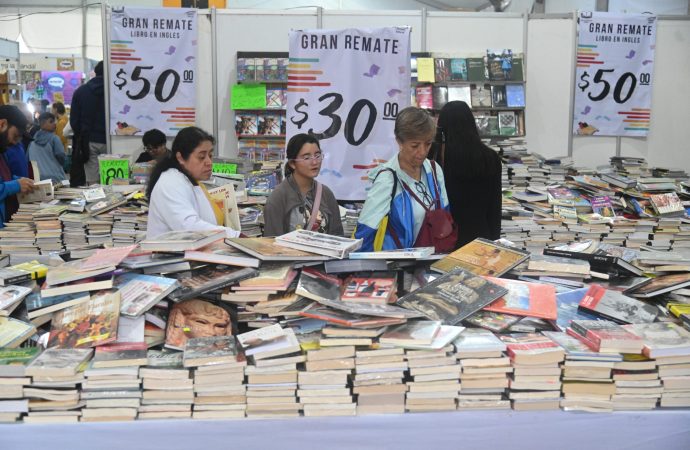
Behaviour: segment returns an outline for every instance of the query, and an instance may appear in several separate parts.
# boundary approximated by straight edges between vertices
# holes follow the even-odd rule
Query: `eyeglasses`
[[[323,155],[322,152],[318,152],[313,155],[307,155],[301,158],[293,158],[293,161],[301,161],[309,163],[309,162],[314,161],[319,161],[323,159]]]
[[[415,189],[419,195],[420,195],[422,200],[426,206],[431,206],[432,202],[433,204],[433,199],[427,190],[425,185],[421,182],[416,180],[415,185]]]

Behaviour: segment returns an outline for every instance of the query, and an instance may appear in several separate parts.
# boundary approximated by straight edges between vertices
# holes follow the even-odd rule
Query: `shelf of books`
[[[464,101],[473,109],[480,136],[488,138],[524,137],[526,132],[524,115],[525,103],[525,86],[522,61],[522,57],[514,54],[510,49],[498,51],[488,50],[483,57],[456,57],[438,56],[427,53],[417,53],[412,55],[412,104],[431,111],[437,114],[444,105],[451,101]]]

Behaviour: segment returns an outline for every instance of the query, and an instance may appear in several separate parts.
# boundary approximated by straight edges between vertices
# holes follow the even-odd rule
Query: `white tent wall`
[[[522,53],[524,49],[524,18],[522,14],[502,13],[465,13],[443,12],[429,12],[426,27],[426,51],[434,53],[441,53],[460,56],[484,56],[487,49],[497,49],[510,48],[516,53]]]

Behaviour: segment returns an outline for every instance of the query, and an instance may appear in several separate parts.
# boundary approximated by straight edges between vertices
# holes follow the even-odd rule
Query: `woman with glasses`
[[[397,155],[370,172],[369,178],[372,182],[366,201],[360,214],[355,237],[364,239],[361,251],[374,251],[413,247],[420,231],[427,209],[434,209],[439,199],[441,208],[448,210],[448,200],[445,189],[444,175],[440,167],[427,159],[436,129],[433,119],[425,110],[414,107],[408,107],[399,112],[395,122],[394,133],[399,150]]]
[[[211,202],[208,192],[201,182],[209,179],[212,174],[212,158],[215,141],[213,137],[200,128],[191,126],[180,130],[173,142],[171,152],[156,164],[151,175],[147,191],[149,203],[147,238],[151,239],[170,231],[188,231],[225,230],[227,237],[238,237],[240,232],[223,226],[224,213]]]
[[[264,211],[264,236],[278,236],[297,229],[305,229],[334,235],[343,236],[343,231],[338,204],[331,190],[326,186],[316,181],[316,177],[319,175],[323,158],[323,154],[317,139],[311,135],[302,133],[294,136],[289,140],[286,150],[287,162],[285,166],[285,178],[275,189],[268,198]]]
[[[496,152],[481,142],[473,113],[464,101],[453,101],[448,103],[441,109],[438,120],[438,127],[434,154],[434,158],[441,166],[446,176],[445,183],[451,207],[451,212],[455,221],[458,225],[458,248],[479,237],[494,240],[500,238],[502,197],[501,188],[501,160]]]

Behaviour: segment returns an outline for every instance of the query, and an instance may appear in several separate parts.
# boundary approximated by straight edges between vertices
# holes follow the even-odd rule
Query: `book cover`
[[[434,58],[434,70],[435,82],[447,82],[450,78],[450,59],[446,58]]]
[[[669,356],[690,355],[690,332],[674,323],[668,322],[657,322],[653,323],[624,325],[623,328],[639,337],[643,340],[643,354],[649,358],[655,358]]]
[[[492,102],[492,107],[496,108],[505,107],[507,106],[506,89],[505,85],[493,85],[490,87]]]
[[[491,311],[480,310],[468,317],[465,321],[466,323],[498,333],[503,332],[522,319],[524,317],[508,314],[504,314]]]
[[[48,348],[31,362],[26,369],[26,376],[72,376],[76,374],[84,362],[89,360],[93,352],[93,349],[76,349]]]
[[[117,193],[112,193],[107,195],[105,199],[92,203],[87,204],[85,207],[85,211],[91,216],[96,216],[103,213],[111,210],[119,206],[124,204],[128,199],[121,194]]]
[[[491,89],[484,85],[471,85],[471,106],[474,108],[490,108],[492,105]]]
[[[508,107],[521,108],[525,108],[525,92],[524,85],[520,84],[505,84],[506,106]]]
[[[455,325],[500,297],[506,294],[507,290],[481,277],[475,275],[463,269],[457,268],[443,275],[424,286],[402,297],[395,303],[399,306],[418,312],[432,320],[437,320],[447,325]]]
[[[351,239],[302,229],[298,229],[275,238],[275,244],[287,247],[342,259],[347,257],[349,253],[358,250],[362,244],[362,239]]]
[[[271,87],[267,87],[266,94],[266,99],[267,109],[285,109],[287,104],[286,97],[286,88]]]
[[[183,363],[184,367],[190,367],[202,365],[219,364],[231,364],[246,365],[246,358],[239,348],[234,336],[210,336],[190,339],[186,342],[184,350]]]
[[[219,305],[199,299],[192,299],[173,304],[167,321],[165,346],[172,349],[183,350],[188,339],[194,338],[216,336],[232,336],[232,327],[230,314],[226,309]]]
[[[170,231],[151,239],[147,239],[140,242],[141,249],[145,251],[167,251],[182,252],[188,250],[196,250],[209,244],[225,237],[225,230],[208,230],[206,231]]]
[[[23,377],[27,365],[40,354],[41,350],[39,347],[27,347],[23,348],[12,349],[4,348],[0,349],[0,377]]]
[[[262,67],[261,73],[259,73],[257,65],[257,73],[262,81],[274,81],[279,80],[278,63],[278,58],[263,58]]]
[[[455,347],[457,353],[482,352],[488,352],[492,351],[497,352],[502,352],[506,350],[506,344],[490,331],[479,329],[467,328],[454,340],[453,344]]]
[[[277,263],[269,264],[262,265],[257,276],[255,277],[240,281],[239,286],[242,287],[263,287],[261,288],[274,287],[279,288],[285,284],[286,280],[290,279],[294,272],[291,264]]]
[[[261,328],[245,333],[237,335],[237,341],[244,351],[247,356],[252,356],[256,359],[262,359],[273,356],[292,353],[296,352],[300,350],[299,342],[291,328],[283,329],[279,324]]]
[[[353,252],[349,254],[349,259],[389,259],[393,260],[400,259],[423,259],[433,254],[435,250],[434,247],[418,247],[414,248],[409,248],[377,251],[373,252]]]
[[[81,292],[83,293],[78,293],[48,297],[44,297],[39,293],[32,293],[26,297],[25,303],[28,313],[28,318],[32,319],[36,317],[63,309],[77,304],[84,303],[90,300],[90,294]]]
[[[657,214],[667,216],[674,216],[676,215],[681,216],[685,215],[685,209],[682,202],[676,192],[669,192],[667,193],[651,195],[649,199],[652,206]]]
[[[49,286],[56,286],[105,275],[109,274],[115,271],[115,266],[100,267],[92,270],[87,270],[83,269],[86,260],[71,260],[73,261],[66,262],[59,266],[52,267],[46,276],[46,284]]]
[[[443,273],[448,272],[456,268],[461,268],[471,272],[477,275],[489,275],[499,277],[511,269],[529,258],[529,252],[516,248],[508,247],[482,238],[478,238],[432,264],[431,269],[435,271]]]
[[[180,286],[167,296],[172,300],[176,302],[189,299],[193,297],[226,287],[257,275],[259,271],[253,268],[238,268],[220,265],[213,267],[206,267],[200,270],[190,273],[184,272],[176,278]]]
[[[375,276],[367,277],[361,277],[353,276],[348,278],[343,287],[343,291],[340,298],[344,301],[354,301],[375,303],[382,304],[388,303],[396,288],[396,281],[395,276],[385,277],[379,277]]]
[[[433,109],[433,86],[427,85],[422,86],[416,86],[415,91],[416,102],[418,107],[424,109]]]
[[[506,288],[508,292],[496,301],[485,307],[486,310],[503,313],[540,318],[550,320],[557,320],[556,290],[554,286],[542,284],[503,279],[491,277],[485,277],[490,281]]]
[[[226,238],[225,243],[263,261],[327,261],[330,257],[277,245],[274,238],[262,237],[260,238]]]
[[[512,63],[512,67],[510,73],[510,81],[524,81],[524,77],[523,58],[513,55],[511,63]]]
[[[434,86],[432,90],[433,102],[433,109],[440,110],[448,101],[448,87],[444,86]]]
[[[320,299],[319,303],[324,306],[357,315],[364,316],[389,317],[396,318],[417,318],[424,315],[419,312],[402,307],[390,304],[380,304],[356,302],[351,302],[336,300]]]
[[[33,324],[24,322],[15,318],[0,316],[0,348],[16,348],[30,337],[36,332],[36,328]]]
[[[257,258],[249,257],[244,253],[234,247],[230,246],[223,241],[217,241],[197,250],[189,250],[185,252],[185,260],[198,261],[210,263],[243,267],[259,267],[259,261]]]
[[[450,58],[450,79],[453,81],[468,81],[468,75],[467,62],[465,58]]]
[[[258,115],[257,134],[264,136],[277,136],[281,135],[281,114],[277,113],[263,113]]]
[[[588,261],[582,260],[572,259],[548,255],[537,255],[535,254],[530,257],[528,264],[528,270],[531,271],[557,272],[566,273],[572,276],[578,276],[587,277],[590,273],[590,265]]]
[[[559,362],[563,360],[565,354],[564,349],[547,337],[541,334],[531,333],[521,333],[498,336],[506,344],[508,356],[516,363],[520,364],[523,359],[525,364],[529,364],[530,360],[546,356],[550,360],[543,363],[554,362]]]
[[[585,358],[589,360],[606,359],[609,355],[597,353],[580,340],[564,332],[543,331],[543,334],[564,349],[566,353],[566,359],[581,359]]]
[[[470,108],[472,104],[471,97],[471,90],[470,86],[467,85],[463,86],[448,86],[448,102],[455,101],[464,101]]]
[[[625,295],[620,292],[609,290],[597,285],[592,285],[580,303],[579,308],[596,315],[622,324],[637,323],[649,323],[654,322],[658,314],[657,308],[651,305]]]
[[[88,271],[113,267],[118,265],[138,246],[136,245],[98,249],[93,255],[85,259],[78,269],[80,271]]]
[[[487,74],[485,65],[484,58],[467,58],[466,60],[468,75],[468,81],[477,82],[481,82],[485,81],[489,79]]]
[[[87,302],[61,310],[54,314],[51,324],[50,335],[48,341],[48,347],[67,348],[92,347],[114,341],[117,337],[117,332],[121,297],[119,291],[103,292],[94,296]]]
[[[588,291],[590,287],[586,287],[570,291],[556,294],[557,314],[556,324],[558,329],[565,331],[570,325],[573,320],[597,320],[596,316],[583,310],[579,309],[579,305],[582,300]]]
[[[236,113],[235,118],[235,129],[236,135],[241,136],[256,136],[258,133],[258,115],[254,113],[241,112],[243,113]]]
[[[611,200],[608,196],[593,196],[590,201],[593,213],[599,214],[603,217],[612,218],[616,217],[616,216]]]
[[[134,270],[143,268],[182,262],[184,261],[184,257],[179,255],[175,255],[160,253],[146,253],[144,254],[130,255],[121,262],[120,266],[124,268]]]
[[[417,67],[417,76],[418,82],[426,82],[435,83],[435,75],[434,58],[426,57],[416,57]]]
[[[278,76],[277,80],[286,82],[288,79],[288,73],[287,73],[289,62],[289,58],[277,58],[278,68]]]
[[[256,63],[255,58],[237,58],[237,81],[252,81],[256,79],[255,70],[255,65]]]
[[[382,334],[379,338],[380,344],[401,345],[409,344],[424,345],[430,345],[435,337],[441,329],[441,322],[437,321],[411,321],[405,324],[397,326]]]
[[[6,309],[14,305],[19,302],[31,293],[31,289],[24,286],[9,285],[0,287],[0,310]]]
[[[512,63],[513,53],[511,49],[494,50],[488,49],[486,54],[488,71],[490,79],[499,81],[504,80],[512,80]]]
[[[385,317],[380,317],[362,316],[331,308],[324,306],[318,305],[299,312],[300,316],[313,318],[339,325],[348,327],[369,329],[370,328],[376,328],[388,325],[393,325],[403,323],[407,320],[403,318]]]
[[[663,275],[655,278],[650,282],[630,292],[632,296],[643,298],[647,298],[678,289],[686,287],[690,285],[690,273],[678,273],[680,274]]]
[[[134,273],[127,273],[117,277],[114,282],[114,286],[120,291],[121,299],[120,313],[127,316],[137,317],[144,313],[165,297],[172,291],[177,288],[178,284],[176,280],[170,278],[153,276]]]
[[[92,361],[92,367],[97,368],[147,365],[147,344],[144,342],[119,342],[103,345],[96,346],[94,357]]]
[[[329,300],[340,300],[341,281],[339,278],[328,275],[315,269],[305,268],[301,272],[298,284],[295,293],[316,301]]]
[[[514,136],[518,135],[517,114],[513,111],[499,111],[497,117],[498,117],[499,131],[500,136]]]
[[[643,348],[643,342],[641,338],[630,332],[617,323],[606,321],[576,320],[571,323],[571,336],[577,337],[572,334],[574,331],[577,335],[584,336],[583,342],[595,350],[607,353],[611,352],[626,353],[641,353]]]

